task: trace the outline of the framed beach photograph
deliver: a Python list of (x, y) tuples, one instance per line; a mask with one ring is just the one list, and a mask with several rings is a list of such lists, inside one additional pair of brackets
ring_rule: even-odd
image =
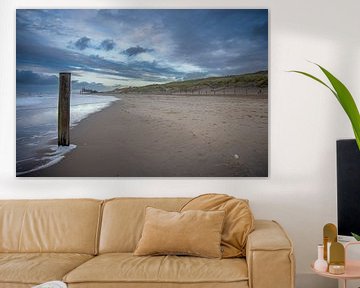
[(28, 9), (17, 9), (16, 14), (16, 176), (21, 177), (268, 177), (268, 9)]

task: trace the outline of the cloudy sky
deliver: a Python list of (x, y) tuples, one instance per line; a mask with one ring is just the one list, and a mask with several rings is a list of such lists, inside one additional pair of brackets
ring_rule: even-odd
[(17, 62), (17, 89), (22, 90), (37, 87), (56, 87), (58, 72), (70, 70), (76, 87), (84, 86), (100, 90), (108, 89), (112, 87), (136, 86), (212, 76), (231, 75), (268, 69), (268, 10), (17, 10), (16, 58)]

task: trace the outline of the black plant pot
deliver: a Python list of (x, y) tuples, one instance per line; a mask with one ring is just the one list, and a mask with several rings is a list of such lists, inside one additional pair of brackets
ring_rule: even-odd
[(360, 234), (360, 152), (355, 140), (337, 140), (337, 197), (338, 219), (338, 235), (351, 236), (351, 232), (358, 234)]

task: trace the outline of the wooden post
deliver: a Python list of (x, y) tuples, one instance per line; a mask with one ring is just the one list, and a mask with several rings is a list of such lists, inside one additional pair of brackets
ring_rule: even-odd
[(70, 146), (70, 105), (71, 83), (71, 73), (59, 73), (59, 90), (58, 113), (58, 146)]

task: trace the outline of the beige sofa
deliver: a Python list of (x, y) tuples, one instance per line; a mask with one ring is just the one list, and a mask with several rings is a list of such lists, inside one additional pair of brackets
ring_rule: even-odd
[(67, 283), (69, 287), (78, 288), (86, 287), (127, 288), (143, 287), (152, 288), (239, 288), (243, 287), (262, 288), (294, 288), (294, 260), (292, 244), (283, 229), (275, 222), (267, 220), (256, 220), (255, 230), (249, 235), (246, 258), (221, 259), (211, 259), (183, 256), (150, 256), (140, 257), (131, 255), (141, 235), (145, 207), (150, 206), (171, 211), (178, 211), (189, 199), (183, 198), (117, 198), (104, 201), (89, 199), (43, 200), (0, 200), (0, 287), (28, 287), (51, 280), (61, 280)]

